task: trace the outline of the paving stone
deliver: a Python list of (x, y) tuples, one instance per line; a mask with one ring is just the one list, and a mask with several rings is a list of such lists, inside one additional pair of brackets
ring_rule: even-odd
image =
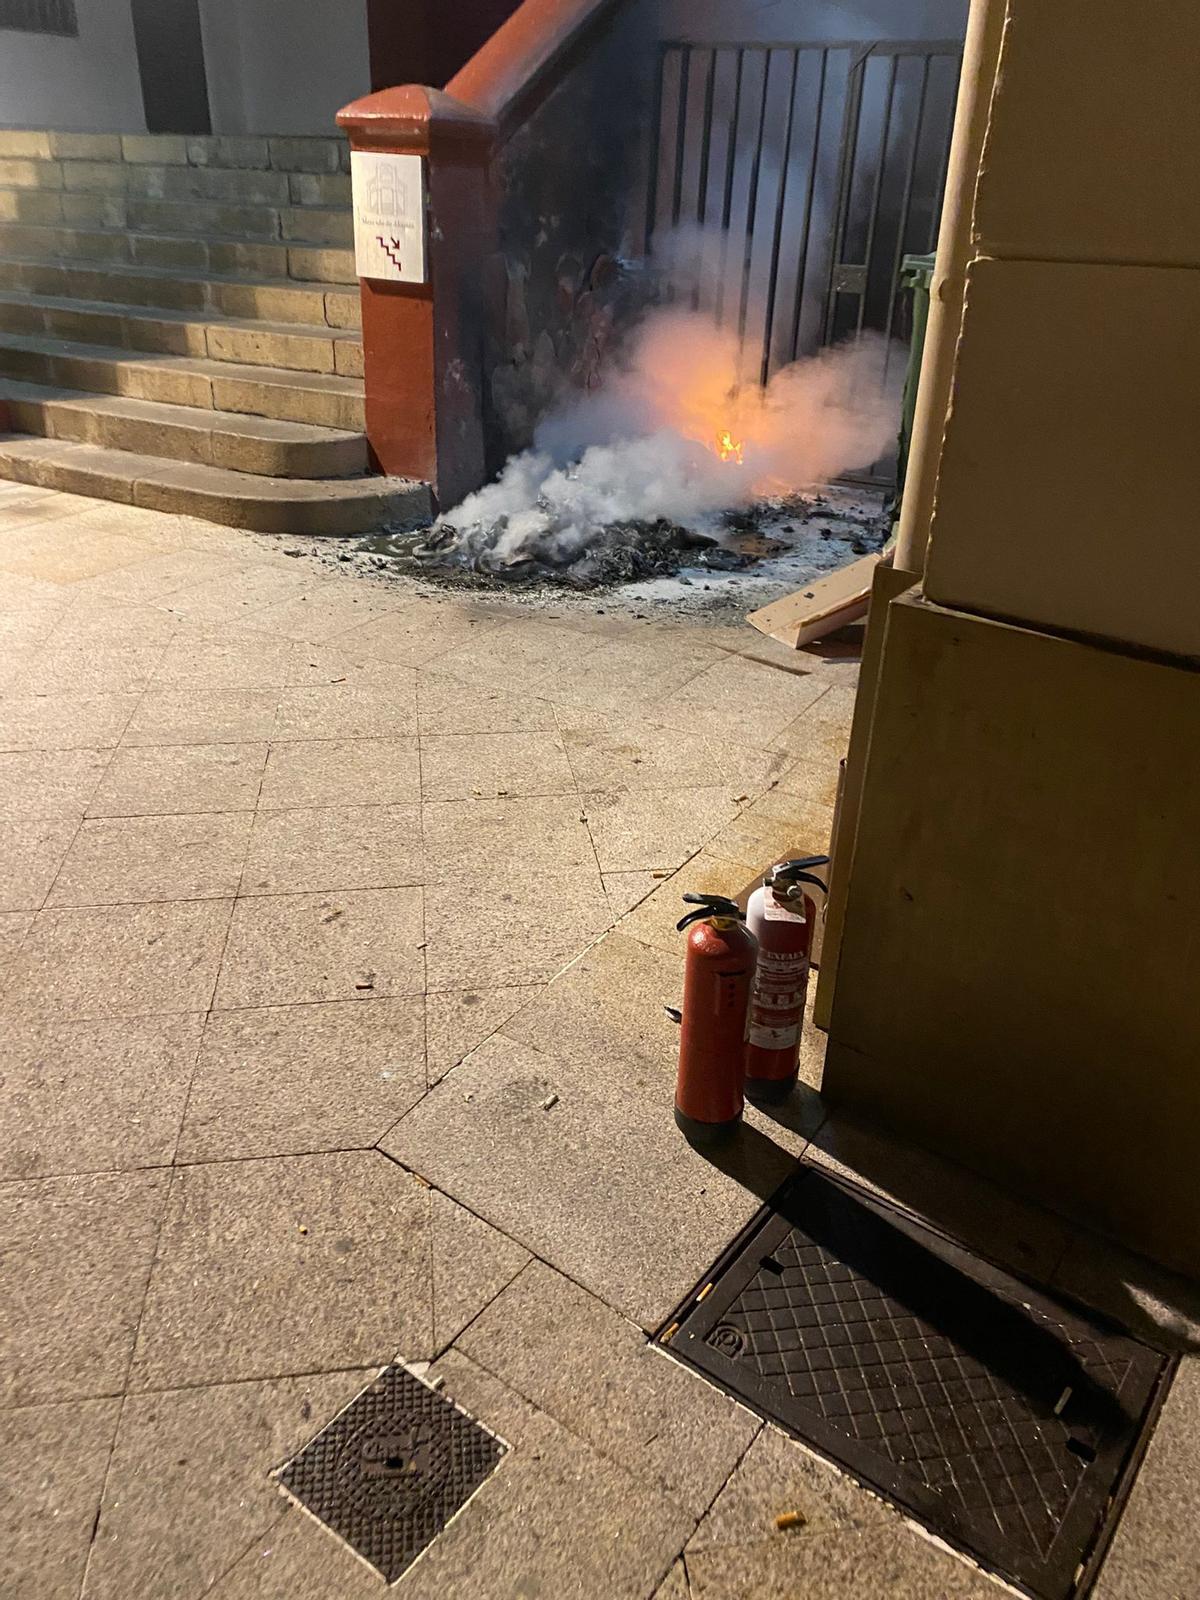
[(531, 1260), (529, 1252), (439, 1191), (430, 1190), (430, 1214), (434, 1328), (434, 1347), (439, 1350), (451, 1345), (489, 1303), (502, 1293)]
[(0, 1179), (170, 1164), (172, 1159), (200, 1039), (201, 1017), (188, 1016), (82, 1023), (9, 1016), (0, 1045)]
[(124, 817), (194, 813), (225, 813), (253, 809), (259, 794), (267, 758), (266, 744), (217, 743), (201, 745), (173, 745), (119, 749), (113, 756), (88, 806), (88, 815)]
[(513, 1013), (535, 993), (534, 987), (502, 988), (429, 993), (426, 998), (426, 1066), (428, 1085), (433, 1085), (502, 1026)]
[(204, 1011), (210, 1003), (233, 904), (227, 900), (194, 901), (46, 910), (39, 912), (19, 954), (11, 962), (6, 1002), (9, 1008), (44, 1015), (67, 1014), (78, 1020)]
[(107, 1480), (84, 1592), (87, 1600), (166, 1600), (203, 1595), (251, 1542), (283, 1520), (286, 1503), (268, 1474), (294, 1453), (374, 1375), (367, 1370), (131, 1395), (125, 1403)]
[(504, 626), (494, 618), (452, 602), (439, 603), (431, 602), (423, 605), (411, 605), (399, 612), (371, 620), (340, 635), (337, 642), (347, 653), (406, 666), (425, 668), (458, 645), (470, 640), (476, 631), (488, 631)]
[[(292, 654), (291, 641), (263, 636), (222, 639), (208, 638), (189, 632), (181, 632), (168, 645), (155, 676), (155, 689), (283, 688), (289, 682)], [(214, 612), (228, 611), (228, 599), (224, 595), (212, 603)], [(176, 598), (179, 608), (186, 613), (188, 600), (186, 594)]]
[(511, 880), (524, 881), (531, 874), (564, 874), (578, 868), (595, 876), (595, 852), (577, 795), (484, 798), (426, 803), (421, 810), (427, 879), (461, 882), (464, 872), (509, 887)]
[(828, 690), (827, 682), (818, 675), (784, 671), (747, 660), (728, 656), (653, 704), (649, 716), (686, 731), (701, 720), (710, 737), (733, 741), (744, 746), (767, 745)]
[(566, 746), (581, 790), (588, 791), (634, 789), (701, 788), (724, 782), (728, 776), (720, 745), (705, 737), (639, 721), (619, 728), (599, 730), (574, 729), (565, 734)]
[(267, 808), (407, 803), (420, 800), (420, 763), (416, 739), (402, 738), (341, 739), (272, 744), (262, 787), (259, 806)]
[[(643, 1600), (657, 1585), (690, 1528), (692, 1519), (660, 1495), (653, 1493), (454, 1351), (433, 1369), (445, 1382), (445, 1392), (511, 1446), (495, 1472), (405, 1575), (402, 1592), (407, 1600)], [(290, 1514), (272, 1539), (260, 1541), (211, 1593), (219, 1600), (363, 1600), (382, 1591), (379, 1578), (310, 1517)]]
[(87, 1559), (111, 1445), (120, 1408), (119, 1399), (109, 1399), (15, 1409), (0, 1413), (0, 1572), (0, 1591), (12, 1600), (77, 1600)]
[(168, 1179), (162, 1171), (39, 1179), (0, 1184), (0, 1237), (4, 1238), (6, 1278), (21, 1290), (7, 1296), (5, 1316), (0, 1321), (0, 1403), (7, 1406), (118, 1394), (123, 1388), (157, 1236)]
[(706, 851), (700, 851), (676, 871), (656, 881), (652, 892), (619, 922), (622, 934), (677, 956), (683, 952), (686, 935), (678, 931), (676, 925), (689, 908), (682, 899), (685, 893), (716, 893), (735, 899), (744, 906), (759, 876), (742, 864), (725, 860)]
[[(628, 724), (632, 714), (661, 722), (662, 718), (651, 715), (650, 706), (708, 668), (725, 660), (723, 653), (697, 641), (655, 637), (620, 637), (568, 664), (534, 688), (552, 700), (559, 711), (560, 724), (564, 729), (621, 727)], [(687, 727), (694, 727), (697, 719), (693, 716)]]
[(27, 818), (0, 820), (0, 910), (38, 909), (43, 903), (76, 832), (77, 824), (73, 818)]
[(414, 735), (417, 728), (415, 696), (405, 697), (400, 684), (376, 687), (347, 684), (316, 687), (292, 687), (284, 690), (279, 703), (275, 731), (276, 740), (364, 739), (376, 737)]
[(670, 1569), (667, 1576), (654, 1594), (653, 1600), (690, 1600), (690, 1592), (685, 1569), (681, 1560)]
[(1008, 1591), (978, 1570), (907, 1528), (898, 1519), (893, 1529), (868, 1533), (831, 1533), (807, 1540), (804, 1529), (789, 1530), (789, 1537), (758, 1543), (746, 1542), (684, 1555), (693, 1600), (793, 1600), (800, 1595), (819, 1595), (822, 1600), (864, 1600), (867, 1596), (901, 1600), (997, 1600)]
[(190, 1384), (383, 1364), (395, 1355), (417, 1360), (428, 1353), (432, 1337), (427, 1190), (377, 1152), (345, 1152), (179, 1167), (174, 1175), (130, 1379), (132, 1389), (171, 1387), (185, 1374)]
[(49, 506), (38, 519), (40, 525), (8, 533), (0, 550), (0, 572), (45, 579), (56, 584), (71, 584), (98, 574), (130, 566), (146, 558), (152, 551), (137, 539), (114, 533), (91, 532), (84, 541), (67, 521), (73, 508)]
[(218, 690), (154, 691), (143, 697), (126, 726), (121, 741), (121, 746), (208, 745), (220, 743), (251, 743), (270, 740), (274, 731), (279, 690)]
[(662, 880), (659, 874), (649, 871), (634, 871), (602, 874), (602, 880), (612, 908), (614, 917), (618, 919), (624, 916), (655, 890)]
[(214, 1003), (220, 1009), (337, 1000), (383, 999), (422, 993), (424, 982), (421, 891), (413, 887), (246, 898), (236, 903)]
[[(473, 983), (493, 989), (542, 982), (550, 978), (611, 926), (611, 911), (597, 872), (583, 868), (564, 876), (515, 874), (506, 882), (493, 883), (480, 877), (465, 887), (461, 880), (427, 885), (425, 896), (427, 986), (428, 990), (461, 990)], [(498, 929), (504, 936), (481, 941), (480, 929)]]
[[(393, 604), (367, 597), (360, 584), (348, 582), (312, 585), (299, 594), (255, 611), (251, 622), (255, 630), (306, 643), (321, 643), (378, 617), (386, 616), (403, 609), (404, 601)], [(394, 677), (398, 694), (410, 684), (415, 685), (415, 674), (395, 668)]]
[(755, 1417), (648, 1343), (641, 1330), (545, 1264), (534, 1261), (459, 1337), (458, 1348), (641, 1481), (697, 1516), (704, 1513), (761, 1426)]
[(557, 722), (551, 701), (522, 694), (505, 693), (485, 682), (473, 684), (432, 672), (421, 672), (418, 678), (418, 709), (421, 735), (433, 736), (557, 731)]
[(423, 881), (424, 871), (420, 808), (414, 804), (309, 808), (259, 812), (255, 818), (240, 892), (250, 895), (415, 885)]
[(36, 652), (11, 688), (14, 692), (37, 695), (71, 695), (84, 686), (91, 693), (141, 694), (146, 690), (163, 651), (163, 644), (99, 646), (92, 644), (57, 643), (57, 634), (55, 642)]
[(470, 735), (422, 736), (421, 743), (422, 796), (427, 801), (467, 799), (473, 796), (576, 794), (576, 783), (559, 734), (544, 732), (515, 732)]
[(806, 1157), (821, 1167), (841, 1174), (922, 1217), (998, 1264), (1043, 1282), (1049, 1281), (1071, 1237), (1071, 1226), (1053, 1214), (1020, 1200), (958, 1165), (889, 1138), (840, 1115), (831, 1115), (816, 1135)]
[(0, 995), (3, 994), (12, 959), (18, 952), (33, 923), (33, 913), (16, 912), (0, 912)]
[(425, 1093), (423, 1003), (417, 998), (296, 1005), (211, 1014), (205, 1028), (179, 1144), (178, 1160), (191, 1162), (369, 1147)]
[(775, 790), (743, 808), (735, 820), (714, 833), (706, 843), (711, 854), (743, 865), (758, 874), (775, 860), (788, 856), (826, 854), (829, 847), (833, 817), (831, 808)]
[(583, 805), (602, 872), (677, 868), (736, 817), (739, 809), (728, 786), (695, 789), (608, 791), (584, 794)]
[(1177, 1600), (1194, 1593), (1200, 1564), (1200, 1526), (1196, 1514), (1196, 1495), (1200, 1474), (1200, 1363), (1193, 1358), (1181, 1362), (1093, 1592), (1094, 1600)]
[(1072, 1238), (1056, 1268), (1053, 1285), (1114, 1320), (1136, 1336), (1158, 1347), (1193, 1353), (1200, 1351), (1200, 1286), (1110, 1242), (1080, 1232)]
[(518, 617), (481, 632), (438, 657), (430, 665), (430, 675), (445, 674), (469, 684), (485, 683), (505, 693), (517, 695), (537, 686), (563, 667), (577, 663), (604, 644), (604, 640), (561, 625)]
[(626, 1092), (615, 1062), (601, 1075), (575, 1060), (544, 1054), (499, 1033), (457, 1067), (386, 1135), (380, 1146), (644, 1328), (654, 1328), (793, 1166), (805, 1139), (750, 1117), (736, 1140), (711, 1162), (685, 1143), (674, 1125), (669, 1091), (657, 1105)]
[(111, 751), (85, 750), (0, 752), (0, 817), (29, 817), (40, 819), (68, 816), (80, 820), (100, 781), (111, 757)]
[(52, 906), (110, 905), (126, 902), (232, 897), (237, 894), (253, 815), (243, 813), (86, 819), (80, 826), (46, 903)]
[(42, 750), (102, 749), (117, 745), (137, 702), (137, 694), (55, 694), (6, 695), (0, 698), (0, 748), (10, 751), (35, 749)]

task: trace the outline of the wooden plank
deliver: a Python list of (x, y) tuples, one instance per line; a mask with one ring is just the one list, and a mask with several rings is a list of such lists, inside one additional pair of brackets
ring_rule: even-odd
[(869, 605), (874, 573), (885, 556), (877, 553), (862, 558), (815, 581), (804, 589), (783, 597), (749, 614), (746, 620), (757, 629), (783, 643), (798, 648), (866, 615)]

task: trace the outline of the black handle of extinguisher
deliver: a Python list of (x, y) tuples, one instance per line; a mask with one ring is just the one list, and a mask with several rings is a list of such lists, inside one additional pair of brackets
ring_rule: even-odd
[(682, 897), (685, 904), (690, 904), (699, 908), (686, 914), (677, 924), (677, 931), (681, 931), (694, 922), (710, 916), (720, 916), (744, 920), (745, 914), (735, 901), (724, 896), (714, 894), (686, 893)]

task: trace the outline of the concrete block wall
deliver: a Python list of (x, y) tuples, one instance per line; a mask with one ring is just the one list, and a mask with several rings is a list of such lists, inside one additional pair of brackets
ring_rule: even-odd
[(973, 248), (952, 405), (941, 458), (925, 589), (939, 603), (1064, 631), (1190, 656), (1200, 654), (1200, 574), (1190, 473), (1200, 377), (1200, 243), (1188, 178), (1200, 150), (1200, 107), (1193, 78), (1200, 53), (1200, 9), (1176, 0), (1137, 16), (1120, 0), (1011, 0), (974, 208)]

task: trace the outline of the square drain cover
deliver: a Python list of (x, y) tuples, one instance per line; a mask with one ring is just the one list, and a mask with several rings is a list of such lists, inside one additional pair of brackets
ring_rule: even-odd
[(687, 1301), (661, 1338), (675, 1354), (915, 1516), (928, 1529), (1043, 1600), (1063, 1600), (1087, 1587), (1171, 1363), (1165, 1356), (991, 1266), (901, 1211), (850, 1185), (803, 1165), (779, 1196), (718, 1262), (706, 1287)]
[(506, 1448), (502, 1441), (401, 1365), (389, 1366), (278, 1474), (279, 1481), (296, 1500), (334, 1531), (389, 1582), (396, 1581), (495, 1469)]

